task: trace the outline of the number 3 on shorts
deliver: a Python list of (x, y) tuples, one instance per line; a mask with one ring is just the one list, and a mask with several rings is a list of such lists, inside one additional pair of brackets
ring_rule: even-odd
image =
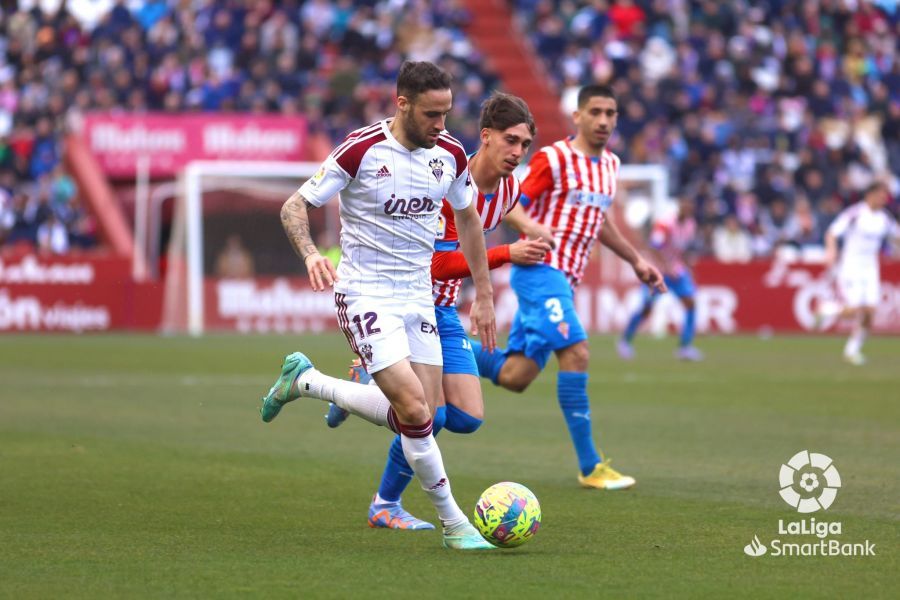
[(549, 310), (548, 319), (553, 323), (558, 323), (564, 319), (564, 315), (560, 300), (557, 298), (550, 298), (545, 301), (544, 306)]

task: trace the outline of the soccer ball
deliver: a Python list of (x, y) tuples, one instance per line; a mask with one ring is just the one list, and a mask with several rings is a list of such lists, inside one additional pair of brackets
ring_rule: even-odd
[(500, 482), (486, 489), (476, 504), (474, 515), (474, 524), (486, 540), (497, 546), (504, 547), (519, 546), (532, 538), (541, 525), (541, 510), (538, 500), (530, 490), (521, 484), (510, 482)]

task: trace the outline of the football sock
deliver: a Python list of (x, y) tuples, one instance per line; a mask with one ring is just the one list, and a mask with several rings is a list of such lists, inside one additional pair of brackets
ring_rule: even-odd
[(453, 528), (468, 520), (453, 498), (449, 481), (443, 465), (440, 450), (431, 432), (431, 420), (425, 425), (413, 427), (402, 425), (401, 442), (404, 454), (408, 462), (412, 467), (422, 487), (434, 505), (444, 528)]
[(578, 458), (579, 466), (583, 475), (588, 475), (601, 460), (593, 441), (589, 401), (587, 393), (588, 373), (559, 371), (557, 381), (557, 390), (559, 404), (565, 418), (574, 447)]
[(692, 345), (695, 333), (695, 327), (696, 307), (686, 310), (684, 321), (681, 333), (680, 342), (680, 347), (688, 347)]
[(839, 315), (843, 312), (844, 308), (839, 302), (832, 300), (827, 300), (819, 303), (816, 313), (821, 317), (834, 317)]
[(857, 354), (860, 352), (866, 336), (866, 329), (859, 325), (855, 325), (852, 332), (845, 345), (844, 354), (848, 356)]
[(475, 340), (470, 340), (472, 348), (481, 377), (490, 379), (496, 386), (499, 373), (507, 359), (506, 351), (496, 347), (493, 353), (484, 350), (481, 343)]
[(446, 429), (455, 433), (467, 434), (475, 432), (481, 425), (484, 421), (471, 415), (459, 408), (449, 403), (446, 407)]
[(297, 383), (301, 396), (314, 398), (333, 403), (349, 412), (377, 425), (388, 427), (397, 432), (396, 417), (387, 398), (377, 386), (366, 385), (331, 377), (311, 368), (302, 373), (297, 379)]
[(625, 341), (631, 343), (640, 325), (644, 319), (644, 306), (640, 306), (637, 310), (631, 317), (622, 336)]
[[(393, 503), (399, 501), (403, 492), (410, 482), (413, 476), (413, 472), (405, 457), (400, 437), (398, 434), (392, 441), (389, 448), (388, 456), (382, 476), (375, 502), (386, 502)], [(443, 426), (446, 416), (446, 406), (439, 406), (436, 411), (433, 421), (433, 436), (437, 434)]]

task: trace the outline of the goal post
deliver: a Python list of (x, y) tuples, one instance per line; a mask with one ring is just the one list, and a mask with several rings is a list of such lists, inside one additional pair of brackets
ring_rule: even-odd
[[(180, 175), (180, 191), (169, 252), (170, 257), (182, 256), (186, 267), (180, 270), (178, 260), (170, 261), (170, 272), (166, 278), (166, 305), (164, 309), (163, 331), (171, 333), (185, 331), (192, 336), (202, 335), (205, 329), (203, 196), (208, 191), (233, 189), (247, 186), (252, 182), (271, 180), (289, 180), (295, 183), (291, 188), (295, 190), (306, 180), (312, 177), (321, 164), (314, 162), (273, 161), (214, 161), (202, 160), (188, 163)], [(179, 219), (183, 219), (181, 227), (177, 226)], [(179, 304), (186, 307), (186, 311), (180, 309)], [(281, 201), (288, 199), (286, 194)]]
[[(282, 202), (306, 180), (312, 177), (321, 165), (316, 162), (270, 161), (202, 161), (189, 162), (180, 174), (176, 186), (178, 190), (168, 249), (168, 262), (165, 284), (162, 333), (187, 333), (192, 336), (201, 336), (206, 330), (205, 306), (204, 223), (204, 195), (210, 192), (226, 190), (239, 190), (252, 196), (254, 200)], [(661, 165), (628, 164), (620, 166), (619, 181), (626, 204), (644, 204), (639, 212), (648, 218), (665, 210), (669, 203), (667, 170)], [(326, 227), (336, 233), (339, 227), (336, 208), (325, 214)]]
[(669, 191), (669, 175), (667, 170), (663, 165), (655, 164), (622, 164), (619, 170), (618, 179), (620, 183), (635, 185), (644, 185), (648, 187), (646, 200), (649, 204), (646, 218), (660, 215), (666, 210), (670, 202)]

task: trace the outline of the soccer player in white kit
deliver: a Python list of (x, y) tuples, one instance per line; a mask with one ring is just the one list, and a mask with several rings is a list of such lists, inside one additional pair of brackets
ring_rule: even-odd
[[(880, 298), (880, 279), (879, 256), (882, 245), (888, 239), (900, 240), (900, 225), (885, 208), (889, 198), (889, 189), (885, 182), (876, 182), (866, 190), (863, 200), (843, 210), (830, 226), (825, 234), (826, 254), (826, 264), (829, 269), (836, 266), (837, 282), (841, 298), (840, 317), (855, 318), (853, 329), (844, 349), (844, 359), (854, 365), (865, 364), (865, 358), (860, 351), (871, 326), (875, 310)], [(838, 237), (843, 239), (843, 248), (838, 252)]]
[[(400, 435), (403, 453), (437, 511), (443, 527), (443, 546), (461, 550), (494, 548), (474, 528), (454, 500), (439, 450), (432, 433), (432, 419), (441, 388), (442, 357), (432, 297), (431, 262), (439, 215), (444, 197), (454, 210), (461, 248), (472, 272), (477, 294), (471, 313), (472, 325), (487, 345), (495, 346), (496, 334), (492, 294), (481, 221), (468, 189), (471, 185), (465, 152), (461, 144), (443, 130), (452, 104), (450, 76), (430, 62), (406, 62), (401, 68), (397, 83), (397, 110), (395, 116), (354, 132), (332, 152), (319, 171), (284, 204), (281, 215), (283, 226), (296, 252), (304, 260), (313, 290), (322, 291), (333, 285), (338, 322), (349, 343), (377, 384), (368, 394), (359, 390), (368, 387), (323, 375), (302, 352), (286, 356), (281, 374), (264, 399), (261, 414), (264, 422), (272, 421), (286, 403), (306, 396), (330, 402), (373, 423), (387, 427)], [(328, 259), (321, 255), (311, 239), (307, 210), (320, 206), (340, 192), (341, 258), (337, 271)]]

